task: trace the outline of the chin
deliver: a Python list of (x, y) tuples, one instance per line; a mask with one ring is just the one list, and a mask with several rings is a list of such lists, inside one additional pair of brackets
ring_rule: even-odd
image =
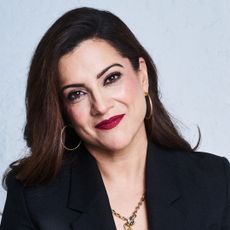
[(124, 136), (120, 136), (116, 138), (112, 138), (111, 140), (108, 139), (101, 143), (104, 147), (110, 151), (119, 151), (126, 148), (131, 142), (131, 138), (129, 138), (126, 134), (125, 138)]

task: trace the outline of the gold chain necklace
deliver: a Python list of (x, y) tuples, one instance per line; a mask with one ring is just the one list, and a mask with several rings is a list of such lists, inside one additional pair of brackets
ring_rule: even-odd
[(142, 204), (145, 199), (145, 195), (143, 194), (140, 200), (132, 213), (132, 215), (128, 218), (125, 217), (116, 212), (113, 208), (112, 211), (112, 213), (117, 217), (122, 220), (125, 221), (124, 226), (123, 224), (124, 230), (132, 230), (132, 228), (131, 228), (135, 223), (135, 219), (137, 216), (137, 212), (140, 208)]

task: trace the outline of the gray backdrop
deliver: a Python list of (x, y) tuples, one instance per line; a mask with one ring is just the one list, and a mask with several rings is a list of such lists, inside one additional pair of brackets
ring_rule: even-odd
[[(1, 76), (0, 98), (1, 102), (0, 121), (0, 175), (2, 175), (9, 163), (24, 155), (27, 150), (23, 138), (23, 128), (25, 121), (24, 97), (27, 75), (31, 57), (36, 46), (41, 37), (52, 23), (67, 10), (81, 6), (88, 6), (110, 10), (122, 18), (128, 25), (152, 56), (159, 70), (159, 80), (163, 101), (166, 107), (176, 119), (178, 125), (184, 135), (194, 147), (198, 136), (196, 127), (198, 124), (202, 132), (202, 142), (199, 150), (206, 151), (230, 158), (230, 121), (230, 97), (229, 93), (230, 87), (230, 0), (144, 0), (140, 1), (130, 0), (93, 0), (39, 0), (35, 1), (25, 0), (14, 0), (8, 1), (0, 0), (0, 70)], [(3, 209), (6, 193), (1, 187), (0, 192), (0, 211)]]

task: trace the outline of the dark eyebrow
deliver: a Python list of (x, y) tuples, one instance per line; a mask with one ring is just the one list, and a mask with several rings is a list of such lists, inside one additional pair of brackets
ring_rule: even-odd
[[(123, 67), (122, 65), (118, 63), (113, 63), (115, 64), (112, 64), (104, 69), (96, 76), (97, 78), (98, 79), (111, 68), (115, 66), (118, 66), (123, 68)], [(73, 84), (67, 85), (63, 87), (62, 87), (61, 91), (62, 93), (65, 89), (69, 88), (78, 87), (83, 87), (86, 85), (82, 83), (78, 83), (80, 84)]]
[(65, 89), (69, 88), (80, 87), (84, 87), (85, 85), (81, 83), (79, 84), (73, 84), (67, 85), (63, 87), (62, 87), (61, 91), (62, 93)]
[(118, 66), (123, 68), (123, 66), (122, 65), (118, 63), (115, 63), (107, 67), (98, 74), (97, 75), (97, 79), (98, 79), (106, 72), (111, 68), (115, 66)]

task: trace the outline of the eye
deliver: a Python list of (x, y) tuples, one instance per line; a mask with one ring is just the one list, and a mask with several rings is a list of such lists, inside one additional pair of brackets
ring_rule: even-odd
[(69, 92), (67, 96), (67, 100), (71, 102), (76, 102), (80, 100), (86, 93), (82, 91), (72, 90), (74, 91)]
[(115, 82), (120, 79), (121, 75), (121, 73), (119, 72), (114, 72), (110, 74), (109, 74), (107, 78), (105, 79), (104, 84), (104, 85), (113, 84), (111, 83)]

